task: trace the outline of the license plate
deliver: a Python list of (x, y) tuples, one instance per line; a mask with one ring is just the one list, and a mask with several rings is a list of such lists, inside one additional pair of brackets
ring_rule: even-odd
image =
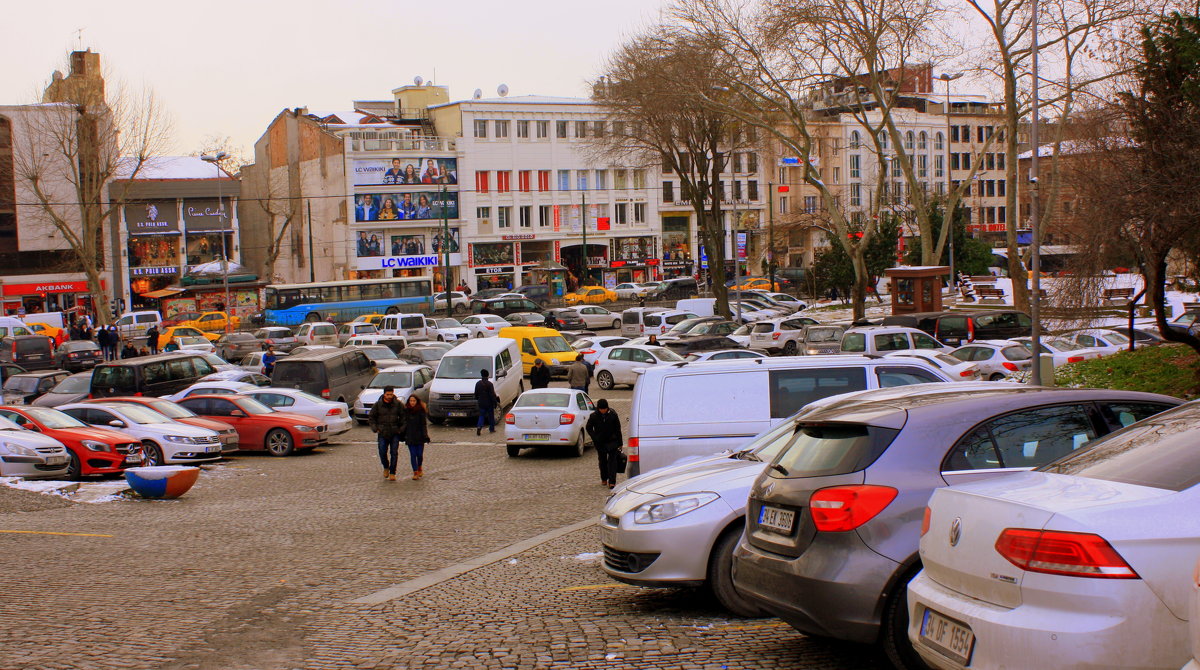
[(49, 465), (59, 465), (68, 462), (68, 456), (51, 456), (46, 458), (46, 463)]
[(524, 434), (524, 441), (549, 441), (549, 434)]
[(759, 525), (769, 530), (781, 533), (787, 534), (791, 532), (794, 524), (795, 516), (794, 511), (768, 506), (763, 506), (760, 510), (759, 521)]
[(601, 526), (601, 536), (602, 544), (609, 546), (613, 546), (616, 538), (616, 529)]
[(920, 639), (965, 667), (968, 663), (973, 649), (974, 636), (969, 626), (949, 618), (930, 609), (925, 609), (920, 630)]
[(208, 453), (218, 453), (222, 450), (220, 446), (209, 446), (204, 450)]
[(469, 416), (469, 412), (463, 411), (450, 411), (446, 414), (451, 417), (465, 417)]
[(124, 460), (125, 463), (138, 463), (142, 462), (142, 454), (132, 454), (126, 456)]

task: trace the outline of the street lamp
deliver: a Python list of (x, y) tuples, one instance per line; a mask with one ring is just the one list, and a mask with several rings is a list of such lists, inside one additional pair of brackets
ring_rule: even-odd
[[(225, 320), (225, 332), (228, 333), (232, 324), (233, 311), (230, 305), (229, 276), (228, 256), (226, 240), (227, 235), (223, 227), (220, 231), (221, 239), (222, 263), (222, 274), (224, 294)], [(214, 154), (205, 154), (201, 156), (201, 160), (211, 163), (217, 168), (218, 220), (220, 221), (224, 212), (221, 188), (222, 171), (219, 162), (228, 157), (228, 152), (219, 151)]]
[[(953, 220), (953, 212), (947, 210), (946, 204), (948, 200), (943, 205), (943, 227), (949, 226), (948, 236), (951, 297), (952, 305), (957, 303), (958, 283), (955, 271), (954, 255), (955, 239)], [(950, 82), (964, 76), (960, 71), (953, 73), (943, 73), (934, 78), (946, 83), (946, 92), (944, 110), (946, 118), (946, 144), (943, 151), (948, 151), (950, 136)], [(946, 161), (947, 196), (952, 184), (948, 160)]]

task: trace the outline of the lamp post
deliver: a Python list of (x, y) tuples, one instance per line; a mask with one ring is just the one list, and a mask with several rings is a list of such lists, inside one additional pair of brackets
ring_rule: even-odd
[(1038, 139), (1039, 111), (1039, 43), (1038, 39), (1039, 1), (1034, 0), (1031, 13), (1031, 67), (1032, 68), (1030, 142), (1032, 150), (1029, 175), (1031, 202), (1030, 210), (1031, 246), (1031, 283), (1030, 314), (1032, 322), (1031, 339), (1034, 361), (1031, 383), (1036, 386), (1042, 385), (1041, 354), (1040, 297), (1040, 223), (1038, 177), (1039, 143)]
[[(954, 254), (955, 246), (954, 213), (943, 204), (943, 226), (950, 226), (948, 235), (951, 299), (952, 305), (957, 303), (958, 283), (955, 271)], [(935, 78), (946, 83), (946, 92), (944, 110), (946, 118), (946, 143), (944, 151), (949, 148), (950, 132), (950, 82), (964, 76), (960, 71), (953, 73), (942, 73)], [(948, 196), (952, 183), (948, 158), (946, 160), (946, 185)]]
[[(222, 274), (224, 294), (225, 320), (225, 332), (228, 333), (232, 324), (232, 318), (233, 312), (230, 305), (229, 274), (227, 242), (227, 236), (223, 226), (220, 231), (222, 256)], [(219, 221), (223, 218), (224, 208), (222, 199), (221, 178), (222, 172), (219, 162), (228, 157), (227, 152), (219, 151), (214, 154), (205, 154), (201, 156), (201, 160), (211, 163), (217, 168), (218, 190), (218, 215)]]

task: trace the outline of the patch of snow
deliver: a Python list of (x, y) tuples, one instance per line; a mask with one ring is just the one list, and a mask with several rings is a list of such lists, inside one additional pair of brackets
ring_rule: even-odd
[(589, 561), (598, 560), (603, 557), (603, 552), (593, 552), (591, 553), (583, 553), (579, 554), (574, 557), (576, 560), (583, 561)]

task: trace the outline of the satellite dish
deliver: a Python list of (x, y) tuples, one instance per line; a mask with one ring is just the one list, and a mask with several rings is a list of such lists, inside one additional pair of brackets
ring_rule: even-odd
[(473, 99), (481, 99), (483, 94), (481, 89), (476, 88), (478, 89), (475, 89), (473, 95)]
[(509, 92), (509, 87), (505, 84), (501, 84), (497, 89), (497, 93), (502, 97), (506, 97)]
[(424, 82), (424, 79), (420, 76), (416, 76), (413, 81), (414, 81), (414, 85), (418, 86), (422, 86)]

